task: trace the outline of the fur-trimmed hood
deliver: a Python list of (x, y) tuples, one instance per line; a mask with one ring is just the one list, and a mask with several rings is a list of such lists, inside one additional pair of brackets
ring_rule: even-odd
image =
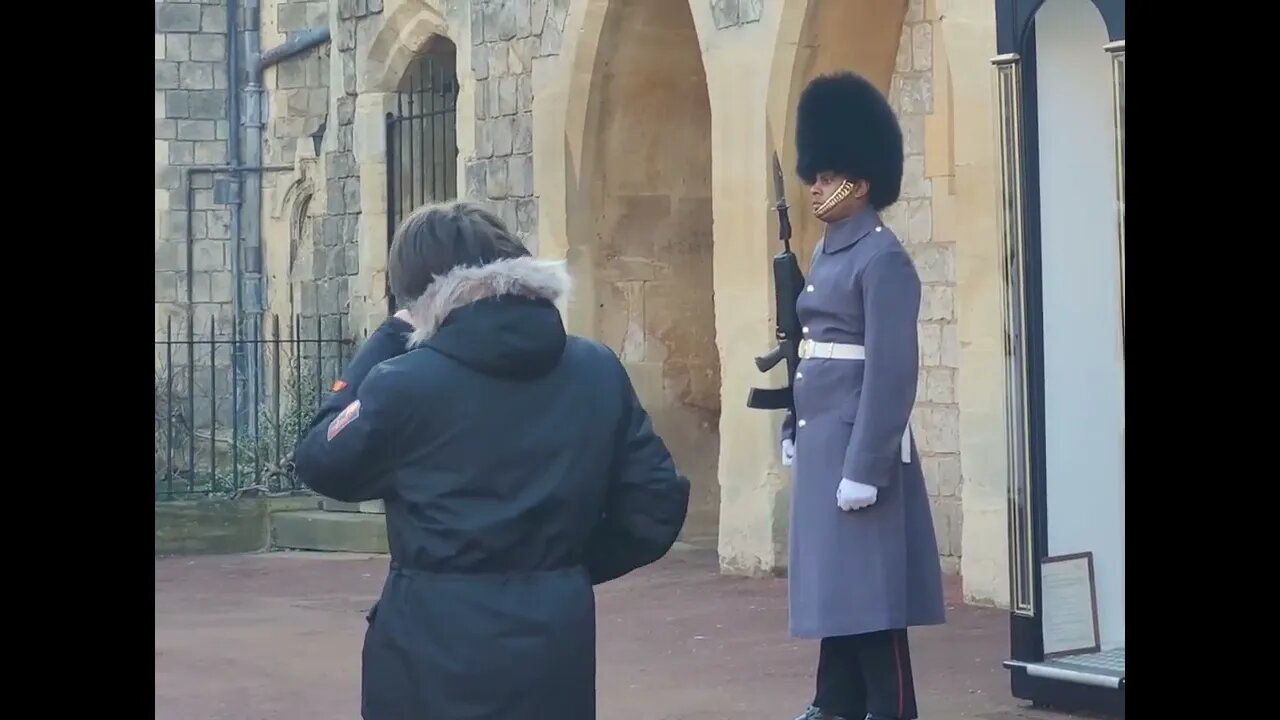
[(571, 281), (563, 261), (539, 260), (529, 257), (500, 260), (487, 265), (459, 267), (436, 279), (421, 296), (410, 304), (409, 310), (415, 329), (409, 340), (409, 347), (420, 345), (436, 333), (449, 315), (457, 309), (481, 300), (511, 295), (538, 300), (547, 300), (559, 306), (571, 290)]
[(564, 262), (523, 257), (501, 260), (482, 266), (459, 267), (433, 281), (423, 295), (408, 305), (408, 312), (415, 328), (408, 340), (409, 349), (426, 345), (466, 365), (488, 374), (516, 377), (537, 377), (557, 366), (567, 340), (560, 311), (570, 292), (571, 282)]

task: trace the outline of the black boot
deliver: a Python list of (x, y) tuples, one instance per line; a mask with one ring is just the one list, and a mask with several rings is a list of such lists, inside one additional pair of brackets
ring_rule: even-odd
[(851, 720), (844, 716), (836, 715), (828, 713), (814, 706), (809, 706), (803, 714), (794, 720)]

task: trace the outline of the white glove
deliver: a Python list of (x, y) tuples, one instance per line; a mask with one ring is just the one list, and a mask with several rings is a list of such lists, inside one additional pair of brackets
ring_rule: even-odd
[(846, 479), (842, 479), (836, 492), (837, 505), (844, 511), (858, 510), (870, 506), (876, 502), (878, 492), (876, 487), (856, 482)]
[(782, 462), (783, 466), (791, 466), (794, 460), (795, 450), (794, 442), (790, 438), (782, 440), (781, 444), (782, 452)]

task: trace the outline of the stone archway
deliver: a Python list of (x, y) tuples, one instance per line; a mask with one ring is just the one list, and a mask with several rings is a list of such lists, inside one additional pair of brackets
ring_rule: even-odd
[(612, 0), (605, 12), (595, 58), (584, 130), (579, 192), (568, 222), (569, 260), (591, 306), (573, 313), (580, 330), (600, 339), (619, 353), (643, 402), (693, 488), (685, 537), (715, 538), (719, 513), (718, 455), (719, 446), (720, 380), (713, 292), (713, 267), (710, 108), (697, 32), (686, 0)]

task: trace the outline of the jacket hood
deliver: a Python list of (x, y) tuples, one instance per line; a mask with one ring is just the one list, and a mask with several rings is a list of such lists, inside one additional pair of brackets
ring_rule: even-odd
[(427, 346), (476, 370), (491, 375), (516, 379), (533, 379), (549, 373), (560, 361), (567, 339), (558, 305), (567, 299), (571, 284), (564, 262), (523, 257), (503, 260), (480, 266), (459, 267), (436, 279), (420, 297), (409, 305), (409, 314), (415, 327), (409, 338), (409, 348)]

